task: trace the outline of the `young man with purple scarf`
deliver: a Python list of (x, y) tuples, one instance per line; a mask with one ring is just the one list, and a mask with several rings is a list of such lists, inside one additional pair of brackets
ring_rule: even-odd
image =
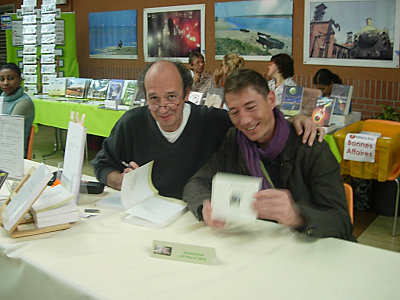
[(269, 91), (267, 82), (258, 72), (248, 69), (241, 69), (231, 74), (226, 82), (225, 89), (225, 98), (231, 121), (236, 126), (228, 131), (218, 151), (214, 153), (210, 159), (189, 181), (184, 189), (183, 198), (188, 204), (189, 209), (209, 226), (215, 228), (225, 227), (225, 220), (211, 219), (211, 189), (213, 176), (218, 172), (222, 172), (262, 177), (262, 189), (255, 194), (254, 210), (258, 213), (258, 219), (271, 220), (289, 226), (310, 236), (319, 237), (335, 237), (355, 241), (352, 231), (352, 226), (348, 212), (345, 193), (338, 163), (326, 143), (315, 143), (311, 146), (304, 145), (291, 124), (285, 120), (281, 112), (275, 106), (274, 93)]

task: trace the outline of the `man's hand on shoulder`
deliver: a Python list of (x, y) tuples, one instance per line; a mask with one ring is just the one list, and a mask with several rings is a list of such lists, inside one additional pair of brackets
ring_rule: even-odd
[(290, 121), (292, 122), (297, 133), (299, 135), (303, 134), (302, 142), (305, 144), (307, 143), (310, 146), (312, 146), (318, 133), (318, 142), (322, 142), (324, 138), (325, 132), (322, 127), (317, 127), (317, 125), (313, 122), (311, 118), (305, 115), (300, 114), (291, 118)]

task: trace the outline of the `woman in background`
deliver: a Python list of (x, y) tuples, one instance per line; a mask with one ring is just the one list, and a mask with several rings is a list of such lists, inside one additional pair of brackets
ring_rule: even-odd
[(16, 64), (12, 63), (7, 63), (0, 67), (0, 87), (3, 92), (0, 96), (3, 96), (3, 100), (2, 113), (9, 115), (20, 115), (24, 116), (25, 120), (24, 125), (24, 140), (25, 158), (26, 156), (29, 133), (34, 119), (34, 104), (30, 97), (22, 91), (21, 82), (22, 84), (21, 72), (19, 68)]
[(318, 70), (313, 79), (313, 83), (316, 87), (316, 88), (321, 90), (324, 97), (328, 97), (330, 96), (333, 84), (342, 84), (342, 81), (339, 76), (331, 72), (330, 70), (324, 68), (319, 70)]
[(268, 71), (267, 75), (271, 78), (268, 82), (269, 89), (275, 93), (275, 102), (276, 106), (280, 106), (282, 100), (283, 88), (284, 85), (291, 86), (297, 86), (296, 82), (292, 78), (294, 74), (294, 66), (293, 59), (289, 55), (285, 54), (278, 54), (273, 56), (272, 56), (270, 61), (268, 65)]
[(215, 71), (214, 74), (214, 87), (220, 88), (224, 86), (226, 78), (230, 75), (229, 74), (235, 70), (244, 68), (245, 62), (245, 61), (242, 57), (237, 55), (238, 54), (226, 54), (222, 60), (221, 69)]

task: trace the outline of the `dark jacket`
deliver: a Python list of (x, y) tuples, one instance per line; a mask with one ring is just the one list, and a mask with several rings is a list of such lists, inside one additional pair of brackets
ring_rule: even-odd
[[(284, 149), (277, 159), (279, 164), (278, 173), (280, 185), (276, 187), (290, 190), (293, 198), (300, 210), (306, 224), (303, 230), (306, 235), (317, 237), (335, 237), (355, 241), (352, 231), (352, 224), (348, 213), (345, 192), (339, 166), (327, 143), (315, 142), (311, 148), (301, 142), (301, 137), (297, 135), (292, 125), (290, 125), (290, 134)], [(183, 198), (188, 204), (189, 209), (201, 220), (201, 214), (202, 202), (206, 199), (211, 199), (211, 185), (212, 179), (216, 172), (223, 172), (246, 175), (250, 175), (236, 140), (237, 128), (230, 128), (219, 149), (211, 158), (189, 181), (184, 190)]]

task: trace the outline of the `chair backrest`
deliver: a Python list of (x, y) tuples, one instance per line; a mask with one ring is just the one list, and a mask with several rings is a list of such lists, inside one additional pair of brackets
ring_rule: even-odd
[(33, 143), (35, 131), (35, 127), (32, 125), (29, 133), (28, 142), (27, 152), (26, 159), (32, 160)]
[(351, 219), (352, 225), (354, 221), (353, 218), (353, 190), (351, 185), (346, 183), (344, 183), (344, 187), (347, 201), (348, 209), (349, 214)]

